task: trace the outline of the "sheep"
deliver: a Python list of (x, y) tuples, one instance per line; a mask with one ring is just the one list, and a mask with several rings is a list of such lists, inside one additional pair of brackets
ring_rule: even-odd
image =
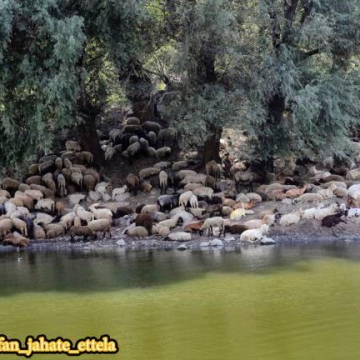
[(71, 172), (71, 176), (70, 178), (72, 183), (76, 184), (79, 188), (81, 191), (83, 184), (83, 175), (80, 173), (73, 171)]
[(192, 194), (189, 200), (189, 201), (191, 208), (197, 208), (198, 206), (198, 199), (196, 195), (194, 194)]
[(348, 210), (348, 214), (347, 217), (349, 218), (356, 217), (360, 217), (360, 208), (351, 208)]
[(73, 221), (74, 226), (81, 226), (82, 224), (81, 218), (79, 216), (75, 216), (74, 220)]
[(158, 143), (159, 147), (164, 147), (164, 146), (172, 148), (173, 147), (176, 145), (177, 136), (177, 132), (175, 128), (170, 127), (166, 129), (161, 129), (158, 134)]
[(189, 183), (184, 186), (184, 190), (192, 191), (196, 189), (196, 188), (203, 187), (203, 185), (202, 184), (194, 183)]
[(158, 123), (151, 121), (146, 121), (142, 124), (142, 128), (147, 132), (152, 131), (156, 133), (158, 135), (161, 129), (161, 127)]
[(171, 233), (162, 240), (169, 241), (187, 241), (191, 240), (191, 234), (187, 232), (173, 232), (175, 233)]
[(240, 240), (243, 241), (248, 241), (253, 242), (261, 240), (264, 236), (266, 234), (269, 232), (269, 226), (265, 224), (263, 224), (260, 228), (256, 229), (252, 229), (246, 230), (240, 235)]
[(95, 179), (91, 174), (88, 174), (83, 176), (83, 181), (84, 187), (86, 190), (87, 191), (93, 191), (94, 189), (96, 184), (96, 180)]
[(295, 199), (293, 201), (294, 204), (301, 203), (309, 203), (313, 202), (315, 203), (319, 203), (323, 201), (323, 197), (319, 194), (315, 193), (306, 193)]
[(75, 226), (75, 225), (71, 227), (69, 232), (70, 234), (70, 241), (73, 242), (75, 236), (83, 236), (84, 241), (87, 241), (87, 237), (92, 237), (94, 240), (96, 237), (96, 233), (87, 226)]
[(11, 244), (15, 246), (19, 246), (24, 247), (29, 245), (29, 239), (28, 239), (25, 237), (21, 236), (17, 236), (13, 234), (7, 234), (3, 240), (4, 244)]
[(39, 173), (40, 175), (48, 172), (52, 172), (50, 171), (53, 170), (55, 164), (54, 160), (49, 160), (45, 162), (39, 164), (38, 169), (39, 167)]
[(159, 210), (157, 204), (152, 204), (154, 205), (147, 205), (143, 206), (141, 210), (141, 214), (151, 214), (157, 212)]
[(183, 193), (182, 193), (179, 198), (179, 206), (184, 206), (186, 208), (191, 197), (191, 196), (195, 194), (191, 191), (187, 191)]
[(96, 207), (100, 204), (94, 204), (89, 206), (89, 210), (94, 214), (95, 219), (107, 219), (110, 223), (111, 225), (112, 221), (112, 217), (113, 217), (112, 211), (106, 208), (98, 208)]
[(163, 212), (166, 210), (170, 210), (176, 207), (178, 203), (179, 197), (181, 195), (177, 194), (172, 194), (174, 195), (162, 195), (158, 197), (157, 202), (158, 207), (159, 205), (159, 210)]
[(5, 235), (6, 235), (11, 231), (13, 227), (13, 223), (11, 219), (7, 218), (0, 220), (0, 238), (3, 239)]
[(126, 125), (140, 125), (141, 122), (139, 121), (141, 120), (136, 117), (130, 117), (126, 119)]
[(322, 196), (324, 200), (329, 198), (334, 197), (334, 190), (335, 190), (337, 186), (334, 184), (333, 184), (326, 189), (322, 189), (316, 193)]
[(28, 177), (25, 182), (26, 182), (27, 186), (28, 185), (34, 184), (41, 185), (42, 181), (42, 177), (39, 175), (33, 175), (35, 176)]
[(152, 186), (150, 183), (143, 181), (140, 184), (140, 188), (139, 186), (140, 191), (144, 192), (148, 192), (147, 193), (151, 191), (153, 187)]
[(231, 234), (241, 234), (245, 231), (250, 229), (247, 226), (239, 224), (235, 224), (231, 225), (225, 225), (224, 230), (224, 237), (226, 232), (227, 232)]
[(186, 160), (182, 160), (182, 161), (175, 162), (172, 166), (172, 170), (175, 171), (179, 171), (179, 170), (187, 168), (189, 164), (188, 163)]
[(44, 182), (47, 188), (54, 194), (56, 193), (56, 184), (54, 180), (52, 179), (47, 179), (45, 180), (44, 181)]
[(167, 219), (159, 222), (158, 224), (164, 226), (165, 226), (171, 229), (177, 227), (181, 219), (178, 215), (175, 216), (170, 219)]
[(130, 144), (126, 151), (127, 151), (129, 162), (131, 165), (133, 162), (133, 161), (140, 151), (141, 146), (139, 142), (135, 142), (135, 143)]
[(116, 138), (120, 135), (122, 130), (120, 129), (112, 129), (109, 133), (109, 137), (113, 143), (115, 142)]
[(139, 178), (141, 181), (145, 179), (146, 178), (150, 177), (154, 175), (158, 175), (159, 174), (161, 170), (159, 168), (151, 167), (149, 168), (145, 168), (139, 171)]
[(170, 229), (167, 227), (163, 225), (155, 224), (157, 225), (153, 225), (152, 230), (152, 234), (156, 235), (157, 234), (161, 236), (166, 236), (170, 234)]
[(97, 183), (95, 187), (95, 192), (96, 192), (103, 196), (104, 194), (108, 195), (112, 192), (112, 188), (110, 183), (108, 182), (99, 182), (101, 183)]
[(159, 177), (160, 193), (162, 194), (166, 194), (166, 190), (168, 185), (168, 176), (166, 172), (162, 170), (161, 172), (160, 170)]
[(342, 198), (346, 198), (348, 196), (348, 192), (346, 188), (345, 189), (341, 187), (336, 187), (334, 191), (333, 189), (333, 194), (337, 197)]
[(20, 207), (24, 206), (24, 205), (21, 199), (19, 198), (13, 198), (9, 199), (9, 203), (10, 202), (12, 203), (17, 207), (21, 206)]
[(214, 218), (210, 218), (206, 219), (204, 223), (200, 229), (202, 231), (207, 229), (208, 231), (208, 236), (213, 235), (213, 227), (218, 227), (220, 228), (220, 232), (219, 236), (221, 236), (221, 234), (224, 230), (224, 219), (221, 217), (212, 217)]
[(116, 152), (114, 147), (108, 146), (105, 151), (105, 160), (108, 161), (106, 160), (111, 160), (113, 157), (115, 153)]
[(297, 211), (283, 215), (282, 215), (280, 220), (279, 223), (280, 226), (287, 226), (298, 223), (300, 221), (303, 211), (302, 209), (298, 209)]
[(316, 210), (314, 218), (317, 220), (321, 220), (326, 216), (335, 214), (339, 207), (338, 204), (334, 203), (329, 206), (325, 208), (318, 209)]
[(6, 201), (4, 204), (5, 212), (6, 210), (6, 215), (8, 216), (15, 211), (16, 211), (16, 205), (9, 201)]
[(15, 194), (15, 198), (20, 198), (23, 203), (23, 205), (29, 209), (30, 210), (32, 210), (34, 206), (34, 200), (33, 198), (29, 196), (24, 193), (20, 192), (16, 192)]
[(54, 220), (56, 218), (48, 214), (39, 212), (36, 215), (35, 220), (34, 218), (34, 223), (38, 225), (46, 225), (52, 223)]
[(180, 181), (180, 184), (185, 185), (189, 183), (200, 183), (203, 185), (205, 185), (207, 177), (207, 175), (203, 174), (198, 174), (194, 175), (188, 174), (190, 175), (186, 175), (184, 179)]
[(315, 217), (315, 215), (319, 209), (323, 207), (323, 204), (319, 204), (318, 207), (314, 208), (312, 208), (304, 209), (302, 215), (301, 214), (302, 219), (307, 219), (307, 220), (316, 218)]
[(98, 183), (100, 182), (100, 176), (98, 172), (94, 169), (90, 168), (88, 168), (84, 170), (83, 173), (84, 177), (86, 175), (92, 175), (94, 178), (97, 184)]
[(125, 186), (118, 188), (114, 188), (112, 191), (112, 200), (116, 200), (116, 198), (117, 196), (122, 195), (127, 191), (127, 185), (123, 185)]
[(49, 239), (56, 238), (64, 234), (65, 233), (65, 229), (60, 223), (58, 224), (48, 224), (45, 229), (46, 233), (46, 238)]
[(211, 205), (208, 205), (206, 208), (206, 212), (209, 213), (210, 217), (217, 213), (220, 215), (222, 215), (222, 211), (223, 207), (222, 204), (215, 204)]
[(285, 196), (288, 198), (295, 198), (300, 196), (304, 194), (306, 190), (307, 190), (311, 187), (310, 186), (308, 183), (301, 188), (294, 189), (290, 189), (286, 191)]
[(94, 220), (94, 214), (91, 212), (85, 210), (85, 208), (84, 208), (78, 204), (77, 203), (74, 207), (73, 211), (77, 214), (80, 218), (88, 223), (93, 220)]
[(169, 147), (162, 147), (156, 150), (156, 155), (157, 159), (163, 159), (169, 157), (171, 154), (171, 148)]
[(147, 150), (147, 153), (148, 157), (152, 158), (156, 158), (157, 154), (156, 149), (150, 146), (149, 146)]
[(55, 165), (57, 169), (61, 170), (63, 166), (63, 159), (61, 157), (57, 157), (55, 160)]
[(153, 225), (153, 219), (151, 215), (145, 213), (141, 213), (136, 216), (135, 221), (136, 226), (142, 226), (146, 228), (149, 234), (151, 234)]
[(152, 215), (153, 220), (158, 222), (168, 219), (168, 215), (164, 213), (157, 211), (159, 212), (155, 212), (151, 213), (151, 217)]
[(81, 200), (85, 199), (86, 196), (84, 194), (74, 193), (67, 196), (67, 197), (69, 201), (70, 205), (74, 205), (78, 204)]
[(183, 226), (183, 230), (186, 232), (198, 232), (200, 236), (203, 232), (204, 231), (200, 230), (204, 222), (205, 221), (192, 221), (185, 223)]
[(106, 219), (96, 219), (98, 220), (93, 220), (88, 223), (88, 227), (95, 233), (98, 232), (103, 231), (103, 239), (105, 236), (106, 232), (108, 232), (111, 239), (111, 233), (110, 228), (111, 230), (111, 225), (109, 221)]
[(42, 192), (38, 190), (26, 190), (25, 192), (25, 196), (26, 195), (32, 198), (33, 200), (37, 200), (38, 201), (44, 198), (44, 196)]
[(67, 151), (80, 152), (81, 152), (81, 147), (79, 142), (77, 141), (70, 141), (70, 140), (65, 143), (65, 147)]
[(51, 213), (54, 213), (55, 211), (55, 201), (51, 199), (47, 198), (46, 199), (42, 199), (38, 200), (35, 206), (35, 209), (40, 210), (47, 211)]
[(56, 161), (54, 160), (58, 157), (57, 156), (56, 154), (49, 154), (51, 155), (47, 155), (40, 158), (39, 163), (43, 163), (49, 161)]
[(15, 217), (11, 217), (11, 220), (13, 224), (14, 228), (18, 229), (23, 234), (21, 235), (27, 236), (27, 223), (20, 219)]
[(341, 212), (335, 214), (326, 216), (321, 220), (321, 225), (325, 227), (333, 227), (342, 222), (346, 224), (346, 221), (340, 218), (344, 214)]
[(34, 228), (33, 229), (34, 238), (37, 239), (44, 239), (46, 236), (44, 229), (40, 226), (36, 224), (33, 224)]
[(130, 193), (133, 193), (136, 197), (139, 187), (140, 181), (139, 177), (134, 174), (129, 174), (126, 178), (126, 183), (129, 189)]
[(139, 139), (140, 147), (140, 152), (146, 155), (148, 152), (149, 144), (147, 140), (143, 138), (141, 138)]
[(193, 190), (194, 195), (195, 195), (199, 198), (203, 200), (206, 199), (206, 201), (211, 200), (213, 196), (214, 192), (214, 190), (205, 186), (201, 187), (199, 187)]
[(84, 158), (84, 162), (86, 162), (86, 164), (91, 165), (93, 162), (93, 154), (91, 152), (87, 151), (82, 151), (82, 154)]
[(27, 231), (27, 232), (29, 239), (34, 239), (35, 237), (35, 226), (33, 220), (33, 219), (26, 217), (22, 216), (18, 217), (26, 223)]
[(27, 184), (21, 183), (19, 186), (18, 190), (22, 192), (25, 192), (23, 191), (27, 190), (31, 189), (29, 185)]
[(75, 212), (71, 212), (69, 213), (64, 215), (60, 218), (60, 222), (64, 224), (66, 229), (69, 229), (73, 223), (75, 218), (77, 217), (77, 214)]
[(0, 188), (4, 190), (8, 190), (15, 191), (17, 190), (20, 184), (20, 182), (16, 180), (7, 177), (3, 179), (0, 184)]
[(28, 168), (28, 175), (37, 175), (38, 173), (38, 165), (40, 164), (31, 164)]
[(128, 229), (126, 229), (124, 233), (132, 237), (147, 237), (149, 234), (148, 230), (145, 227), (141, 226), (136, 226), (136, 227)]

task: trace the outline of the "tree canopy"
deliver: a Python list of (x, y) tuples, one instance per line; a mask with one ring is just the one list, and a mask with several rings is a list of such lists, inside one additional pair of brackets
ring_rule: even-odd
[(122, 87), (137, 114), (145, 119), (157, 117), (150, 105), (156, 91), (163, 89), (163, 111), (161, 115), (171, 125), (182, 129), (182, 145), (205, 144), (204, 159), (209, 160), (217, 155), (210, 151), (219, 140), (223, 127), (237, 127), (248, 131), (251, 140), (253, 155), (270, 167), (274, 156), (293, 153), (300, 157), (311, 157), (332, 154), (341, 155), (346, 148), (348, 131), (358, 126), (360, 113), (359, 70), (360, 34), (358, 23), (360, 16), (360, 5), (357, 0), (178, 0), (136, 0), (110, 1), (39, 0), (35, 1), (0, 0), (0, 161), (7, 164), (17, 162), (34, 153), (36, 149), (50, 150), (54, 136), (63, 127), (82, 125), (90, 147), (98, 139), (94, 129), (94, 118)]

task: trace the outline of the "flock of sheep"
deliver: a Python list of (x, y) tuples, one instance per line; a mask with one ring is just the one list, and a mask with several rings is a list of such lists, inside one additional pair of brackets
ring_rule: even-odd
[[(127, 223), (123, 233), (133, 238), (144, 238), (153, 235), (165, 240), (182, 241), (191, 240), (191, 234), (224, 236), (228, 234), (239, 234), (242, 241), (257, 242), (267, 238), (273, 226), (286, 227), (304, 221), (315, 219), (326, 227), (333, 227), (349, 218), (357, 218), (360, 214), (360, 169), (342, 169), (341, 175), (318, 169), (314, 166), (309, 168), (302, 184), (296, 183), (292, 177), (279, 175), (268, 184), (259, 184), (256, 190), (247, 193), (239, 192), (244, 188), (251, 189), (263, 176), (242, 162), (234, 163), (230, 171), (231, 179), (224, 179), (222, 166), (213, 160), (206, 164), (204, 174), (189, 169), (189, 163), (185, 160), (174, 162), (164, 160), (170, 153), (176, 141), (175, 129), (163, 129), (156, 123), (146, 122), (141, 125), (137, 118), (128, 118), (124, 127), (110, 132), (108, 141), (102, 144), (108, 160), (115, 151), (119, 151), (132, 162), (140, 153), (161, 160), (150, 167), (140, 170), (138, 174), (128, 174), (122, 187), (112, 188), (111, 183), (104, 180), (92, 166), (93, 158), (91, 152), (83, 151), (77, 141), (66, 141), (66, 150), (58, 154), (45, 156), (29, 167), (27, 178), (22, 182), (9, 178), (2, 179), (0, 194), (0, 238), (3, 243), (26, 247), (33, 239), (51, 239), (68, 235), (70, 240), (94, 238), (100, 233), (111, 236), (111, 227), (118, 224), (117, 218)], [(135, 204), (139, 192), (160, 192), (155, 203), (130, 206), (129, 199)], [(293, 205), (296, 210), (282, 214), (275, 207), (260, 210), (263, 201), (275, 201)], [(252, 214), (252, 220), (246, 220)]]

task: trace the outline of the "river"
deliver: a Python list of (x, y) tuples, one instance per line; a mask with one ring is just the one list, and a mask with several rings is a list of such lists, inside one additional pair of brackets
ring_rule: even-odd
[[(332, 242), (331, 243), (285, 244), (268, 247), (251, 246), (232, 251), (225, 248), (190, 251), (165, 250), (126, 251), (120, 247), (108, 250), (25, 251), (0, 253), (0, 333), (24, 341), (26, 336), (44, 334), (49, 338), (63, 337), (73, 341), (88, 336), (99, 337), (105, 333), (117, 341), (120, 351), (116, 354), (81, 355), (79, 359), (116, 360), (239, 360), (356, 359), (360, 359), (360, 243)], [(31, 359), (70, 359), (65, 355), (36, 354)], [(1, 359), (19, 359), (14, 355), (1, 355)]]

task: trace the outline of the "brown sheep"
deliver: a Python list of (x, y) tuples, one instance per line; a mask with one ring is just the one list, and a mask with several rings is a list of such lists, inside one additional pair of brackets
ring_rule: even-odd
[(8, 190), (15, 191), (17, 190), (20, 184), (19, 181), (7, 177), (3, 179), (0, 185), (0, 188), (4, 190)]
[(68, 168), (64, 168), (61, 170), (61, 174), (65, 177), (66, 182), (69, 183), (71, 178), (71, 172)]
[(93, 175), (89, 174), (83, 176), (83, 180), (84, 188), (88, 191), (93, 191), (95, 187), (96, 183), (96, 181)]
[(65, 233), (65, 228), (62, 226), (58, 224), (50, 224), (46, 226), (46, 238), (49, 239), (57, 238)]
[(37, 175), (38, 173), (38, 168), (39, 164), (31, 164), (28, 169), (28, 174), (31, 175)]
[(41, 191), (45, 198), (54, 198), (55, 194), (49, 189), (44, 186), (41, 185), (31, 184), (30, 187), (32, 190), (36, 190)]
[(66, 204), (65, 203), (64, 201), (56, 201), (55, 206), (55, 210), (57, 215), (60, 216), (64, 215), (65, 209)]
[(18, 190), (22, 192), (25, 192), (25, 190), (29, 190), (31, 189), (29, 185), (27, 184), (21, 183), (19, 186)]
[(151, 215), (141, 213), (136, 216), (135, 221), (136, 226), (142, 226), (147, 229), (148, 233), (151, 234), (152, 230), (153, 223), (153, 219)]
[(150, 183), (143, 181), (142, 183), (141, 181), (140, 187), (140, 191), (145, 192), (150, 192), (152, 189), (152, 185)]
[(132, 193), (136, 196), (139, 189), (140, 181), (139, 177), (134, 174), (129, 174), (126, 179), (126, 182), (129, 189), (130, 193)]
[(91, 152), (87, 151), (83, 151), (82, 154), (84, 159), (84, 163), (85, 162), (89, 165), (91, 165), (93, 161), (93, 154)]
[(13, 235), (15, 234), (9, 234), (7, 235), (6, 235), (3, 241), (4, 244), (10, 244), (16, 246), (24, 247), (29, 245), (30, 242), (29, 239), (23, 236), (18, 235), (18, 236)]
[(36, 176), (32, 176), (26, 179), (25, 183), (29, 185), (34, 184), (41, 185), (42, 183), (42, 177), (39, 175), (34, 175)]
[(0, 190), (0, 197), (7, 197), (5, 198), (10, 199), (11, 197), (10, 193), (6, 190)]
[(70, 140), (66, 142), (65, 145), (66, 150), (69, 151), (79, 152), (81, 151), (81, 147), (79, 142), (75, 141), (70, 141)]
[(86, 175), (92, 175), (94, 178), (97, 184), (98, 183), (100, 182), (100, 177), (99, 173), (94, 169), (90, 168), (89, 169), (85, 169), (83, 172), (84, 177)]
[(55, 165), (57, 169), (61, 170), (63, 166), (63, 159), (61, 157), (57, 157), (55, 160)]
[(96, 238), (96, 233), (93, 231), (87, 226), (72, 226), (70, 230), (70, 239), (73, 243), (75, 235), (76, 236), (83, 236), (83, 238), (86, 242), (87, 241), (87, 237), (90, 236), (94, 239)]
[(13, 223), (11, 219), (7, 218), (4, 217), (4, 218), (0, 220), (0, 238), (3, 239), (5, 235), (6, 235), (11, 231), (13, 227)]

